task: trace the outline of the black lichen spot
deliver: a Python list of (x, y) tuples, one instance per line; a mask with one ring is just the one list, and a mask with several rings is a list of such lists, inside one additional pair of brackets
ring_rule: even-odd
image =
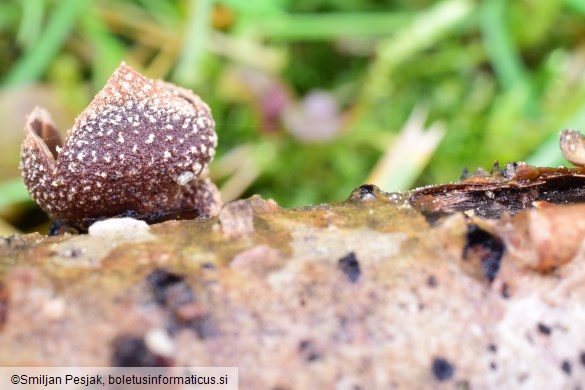
[(61, 253), (61, 255), (66, 258), (77, 258), (81, 256), (85, 253), (85, 249), (83, 248), (77, 248), (72, 247), (64, 249)]
[(360, 265), (356, 257), (354, 252), (350, 252), (349, 254), (338, 260), (338, 268), (343, 272), (350, 282), (355, 283), (359, 278), (361, 274), (361, 270)]
[(543, 334), (548, 336), (549, 335), (552, 333), (552, 328), (542, 323), (538, 323), (537, 327), (539, 332)]
[(317, 350), (313, 342), (309, 340), (304, 340), (299, 343), (299, 351), (306, 361), (311, 362), (317, 360), (321, 358), (321, 356)]
[(438, 282), (435, 276), (433, 275), (432, 275), (428, 277), (426, 282), (429, 287), (433, 288), (437, 286), (438, 284)]
[(502, 297), (506, 299), (510, 298), (511, 294), (510, 293), (510, 289), (508, 283), (503, 283), (501, 287), (501, 293)]
[(449, 379), (453, 376), (455, 369), (453, 365), (450, 362), (443, 358), (434, 358), (432, 365), (432, 370), (435, 377), (437, 379), (440, 381), (444, 381)]
[(580, 355), (580, 361), (583, 366), (585, 366), (585, 352), (581, 352)]
[(142, 338), (131, 336), (118, 336), (113, 342), (112, 366), (117, 367), (160, 367), (169, 366), (170, 362), (169, 360), (154, 354), (149, 350)]
[(467, 259), (469, 254), (472, 253), (480, 259), (485, 276), (490, 283), (494, 280), (499, 270), (501, 259), (505, 250), (505, 246), (502, 240), (498, 237), (490, 233), (483, 230), (474, 224), (469, 224), (466, 236), (466, 240), (463, 252), (463, 258)]
[(156, 269), (148, 275), (147, 280), (151, 288), (155, 301), (169, 311), (170, 315), (170, 319), (167, 329), (170, 334), (175, 334), (178, 330), (187, 328), (195, 332), (199, 338), (204, 339), (217, 335), (218, 332), (214, 322), (205, 308), (206, 306), (197, 299), (190, 286), (185, 282), (184, 277), (161, 269)]
[(562, 362), (561, 368), (566, 374), (570, 376), (571, 374), (572, 368), (570, 362), (565, 360), (565, 361)]
[(497, 346), (494, 344), (490, 344), (488, 347), (489, 351), (494, 353), (497, 352)]
[(6, 321), (8, 317), (8, 308), (9, 294), (8, 289), (5, 284), (1, 281), (0, 282), (0, 329)]
[(137, 212), (133, 210), (127, 210), (119, 215), (120, 218), (133, 218), (138, 219), (140, 216), (141, 215)]
[(490, 362), (490, 368), (495, 371), (496, 369), (497, 371), (497, 364), (494, 362)]
[(151, 288), (156, 302), (161, 305), (165, 305), (167, 302), (170, 294), (169, 291), (170, 288), (177, 285), (183, 281), (184, 277), (179, 275), (168, 272), (160, 269), (156, 269), (148, 275), (147, 280)]
[(72, 226), (59, 220), (54, 220), (51, 224), (48, 231), (48, 236), (56, 236), (63, 235), (66, 233), (74, 234), (78, 234), (79, 230)]

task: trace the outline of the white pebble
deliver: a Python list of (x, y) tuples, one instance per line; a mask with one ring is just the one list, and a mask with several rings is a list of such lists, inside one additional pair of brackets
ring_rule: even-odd
[(145, 336), (145, 343), (150, 351), (158, 355), (165, 357), (173, 357), (175, 350), (175, 343), (164, 329), (158, 328), (153, 328), (148, 331)]
[(96, 222), (90, 226), (88, 232), (90, 236), (97, 237), (108, 237), (115, 236), (121, 238), (131, 239), (152, 238), (152, 236), (149, 232), (151, 227), (146, 222), (130, 218), (112, 218)]

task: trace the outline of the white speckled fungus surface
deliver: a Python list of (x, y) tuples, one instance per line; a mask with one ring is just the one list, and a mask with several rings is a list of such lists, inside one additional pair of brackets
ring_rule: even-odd
[(129, 212), (149, 221), (153, 215), (158, 217), (165, 212), (173, 214), (182, 210), (196, 210), (196, 215), (213, 215), (219, 211), (219, 194), (216, 187), (202, 175), (214, 155), (217, 139), (210, 109), (199, 97), (188, 90), (160, 81), (150, 80), (122, 63), (105, 86), (76, 120), (63, 143), (48, 113), (43, 108), (36, 108), (28, 117), (22, 149), (21, 169), (25, 184), (33, 199), (48, 213), (66, 222), (83, 227), (88, 225), (87, 221), (122, 215)]

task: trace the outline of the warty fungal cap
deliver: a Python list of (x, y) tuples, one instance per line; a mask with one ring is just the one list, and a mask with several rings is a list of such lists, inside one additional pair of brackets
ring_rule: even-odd
[(191, 217), (218, 214), (220, 205), (219, 193), (214, 184), (206, 178), (207, 166), (214, 156), (217, 139), (210, 109), (199, 97), (190, 91), (166, 82), (149, 80), (123, 62), (89, 105), (76, 119), (73, 128), (68, 131), (64, 144), (47, 110), (36, 107), (27, 119), (20, 166), (25, 185), (34, 200), (49, 214), (63, 221), (85, 229), (91, 221), (109, 217), (129, 214), (149, 222), (155, 222), (188, 212)]

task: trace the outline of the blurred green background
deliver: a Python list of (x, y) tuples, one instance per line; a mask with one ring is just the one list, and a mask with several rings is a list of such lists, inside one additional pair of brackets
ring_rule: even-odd
[(162, 78), (193, 89), (212, 107), (219, 137), (218, 154), (210, 170), (226, 201), (258, 193), (288, 208), (342, 199), (356, 186), (371, 181), (387, 191), (407, 190), (415, 186), (457, 180), (463, 167), (491, 167), (491, 163), (523, 160), (536, 165), (563, 165), (557, 144), (558, 131), (566, 127), (585, 130), (585, 0), (442, 0), (175, 0), (2, 0), (0, 10), (0, 234), (39, 230), (45, 233), (47, 221), (23, 188), (18, 169), (19, 153), (25, 116), (37, 105), (48, 108), (64, 133), (122, 60), (150, 78)]

